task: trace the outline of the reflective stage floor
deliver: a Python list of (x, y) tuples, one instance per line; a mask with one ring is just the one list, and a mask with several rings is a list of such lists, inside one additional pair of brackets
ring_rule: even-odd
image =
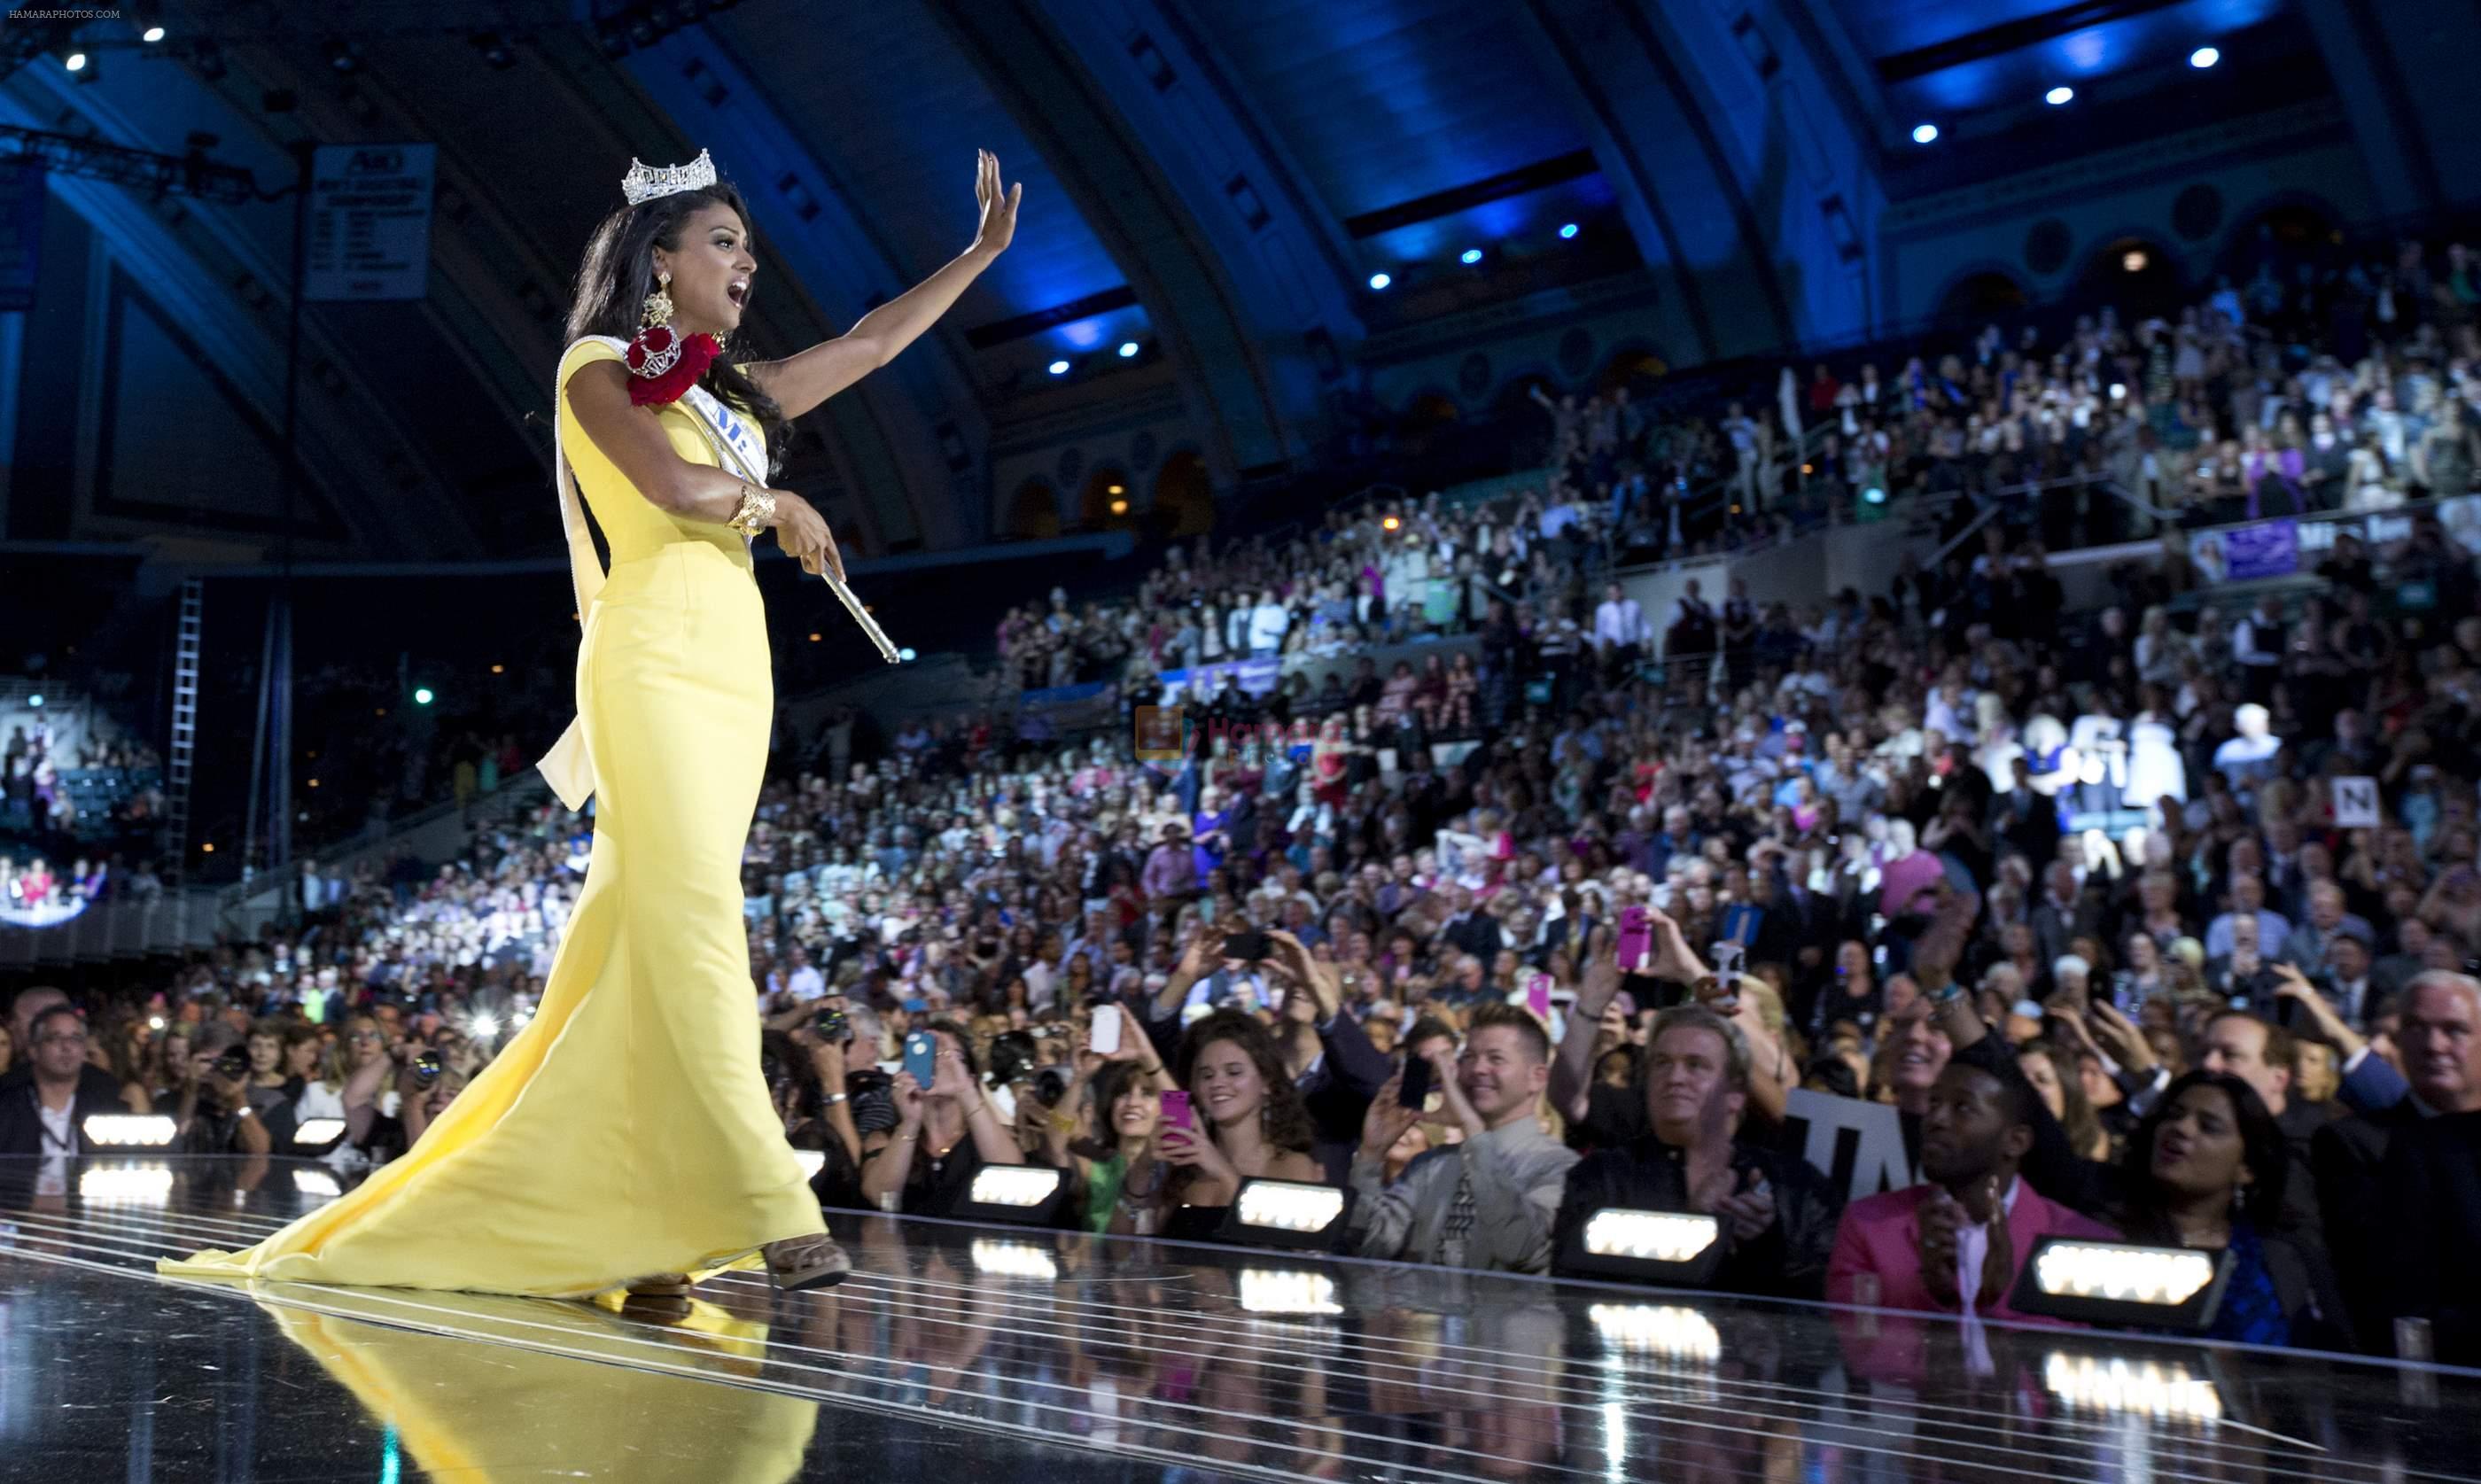
[(757, 1484), (798, 1479), (1222, 1479), (1963, 1480), (2481, 1479), (2481, 1374), (2056, 1331), (2013, 1329), (1625, 1288), (1461, 1277), (1427, 1270), (870, 1217), (838, 1222), (858, 1270), (838, 1289), (779, 1297), (758, 1274), (726, 1274), (679, 1314), (411, 1290), (166, 1283), (150, 1270), (156, 1256), (246, 1243), (335, 1193), (325, 1170), (279, 1161), (130, 1159), (52, 1168), (0, 1159), (0, 1477), (16, 1482), (608, 1479)]

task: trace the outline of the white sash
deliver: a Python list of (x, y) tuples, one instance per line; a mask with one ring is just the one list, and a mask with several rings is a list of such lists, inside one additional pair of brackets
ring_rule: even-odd
[[(570, 563), (577, 616), (582, 626), (607, 578), (593, 546), (587, 516), (564, 448), (565, 423), (561, 385), (554, 385), (556, 480)], [(701, 422), (714, 447), (729, 455), (741, 477), (763, 486), (764, 454), (756, 432), (731, 408), (693, 383), (682, 399)], [(597, 786), (580, 717), (574, 717), (536, 767), (565, 807), (581, 811)], [(625, 356), (628, 342), (615, 336), (589, 336), (581, 338), (608, 346)], [(565, 365), (574, 344), (564, 349), (561, 364)]]

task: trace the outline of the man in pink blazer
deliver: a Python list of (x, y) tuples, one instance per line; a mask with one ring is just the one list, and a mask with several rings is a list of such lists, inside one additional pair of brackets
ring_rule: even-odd
[[(2037, 1241), (2052, 1235), (2117, 1240), (2111, 1229), (2043, 1197), (2018, 1178), (2018, 1166), (2032, 1144), (2037, 1110), (2030, 1086), (1955, 1059), (1943, 1068), (1931, 1089), (1921, 1127), (1920, 1162), (1925, 1184), (1852, 1202), (1842, 1213), (1827, 1273), (1826, 1295), (1830, 1302), (1979, 1315), (1995, 1319), (2036, 1323), (2006, 1304), (2021, 1266)], [(1874, 1298), (1859, 1281), (1875, 1279)]]

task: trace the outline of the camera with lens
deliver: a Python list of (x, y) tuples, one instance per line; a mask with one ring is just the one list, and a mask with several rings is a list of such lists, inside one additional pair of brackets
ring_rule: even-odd
[(246, 1047), (237, 1044), (226, 1049), (218, 1056), (214, 1064), (214, 1074), (222, 1079), (233, 1080), (244, 1080), (249, 1074), (251, 1069), (249, 1057)]
[(1047, 1107), (1058, 1107), (1065, 1098), (1070, 1080), (1070, 1072), (1066, 1067), (1052, 1066), (1039, 1069), (1034, 1075), (1033, 1085), (1036, 1099)]
[(442, 1075), (443, 1064), (439, 1055), (434, 1050), (425, 1049), (412, 1057), (408, 1065), (418, 1087), (428, 1088), (435, 1084)]
[(821, 1039), (830, 1045), (839, 1046), (847, 1044), (853, 1038), (848, 1016), (844, 1010), (832, 1007), (822, 1007), (812, 1020), (812, 1029)]
[(992, 1044), (989, 1054), (989, 1070), (993, 1085), (1010, 1085), (1029, 1080), (1038, 1057), (1038, 1049), (1032, 1035), (1023, 1031), (1010, 1031), (998, 1036)]

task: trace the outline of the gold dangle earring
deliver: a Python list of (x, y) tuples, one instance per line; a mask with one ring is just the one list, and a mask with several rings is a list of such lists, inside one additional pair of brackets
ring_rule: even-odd
[(667, 292), (669, 272), (660, 271), (657, 290), (645, 298), (641, 326), (626, 351), (624, 360), (633, 374), (651, 382), (672, 370), (682, 357), (682, 342), (669, 325), (674, 309)]

